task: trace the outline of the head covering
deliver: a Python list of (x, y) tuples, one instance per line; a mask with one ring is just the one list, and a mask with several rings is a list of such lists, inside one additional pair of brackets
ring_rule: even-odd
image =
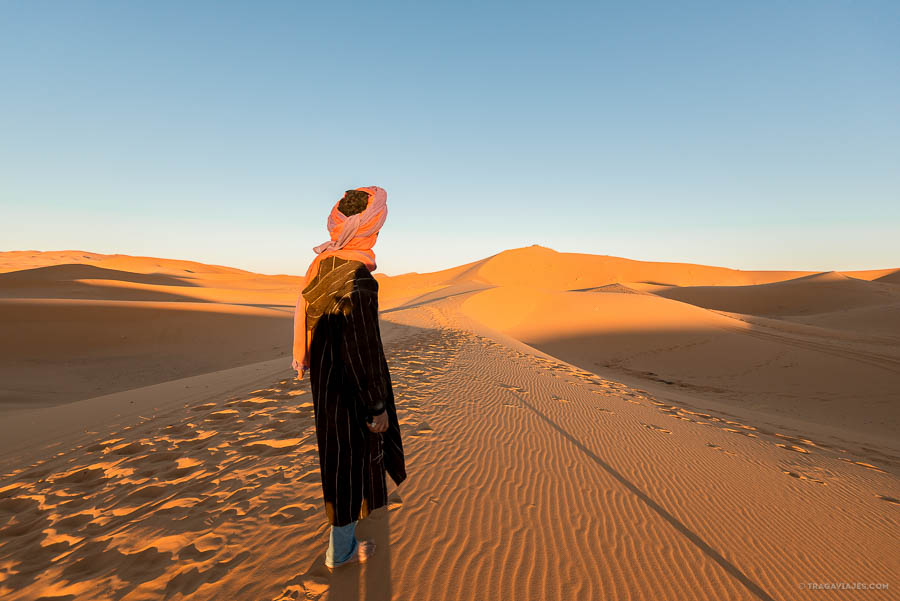
[[(386, 194), (385, 190), (376, 186), (356, 188), (367, 193), (369, 197), (366, 209), (360, 213), (348, 217), (339, 211), (340, 199), (333, 207), (328, 217), (327, 224), (331, 239), (312, 248), (317, 255), (308, 267), (301, 290), (307, 286), (317, 274), (320, 261), (330, 255), (363, 262), (371, 272), (376, 268), (375, 255), (372, 249), (377, 239), (378, 232), (384, 223), (387, 215)], [(294, 316), (293, 368), (298, 370), (301, 365), (309, 368), (309, 342), (306, 327), (306, 316), (307, 302), (301, 291), (299, 296)]]

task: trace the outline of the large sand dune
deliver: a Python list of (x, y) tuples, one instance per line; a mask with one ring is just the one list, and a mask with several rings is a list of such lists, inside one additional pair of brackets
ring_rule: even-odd
[[(154, 357), (176, 367), (205, 352), (214, 358), (169, 377), (158, 367), (156, 384), (89, 399), (50, 398), (39, 408), (7, 410), (0, 441), (0, 597), (11, 601), (97, 599), (548, 599), (895, 599), (900, 498), (897, 408), (900, 374), (892, 269), (817, 275), (811, 272), (754, 272), (563, 253), (529, 246), (438, 273), (380, 276), (383, 332), (411, 477), (391, 494), (391, 505), (360, 522), (357, 535), (377, 541), (376, 554), (367, 565), (328, 572), (322, 561), (327, 539), (308, 380), (295, 380), (278, 336), (288, 341), (298, 278), (260, 275), (196, 263), (72, 253), (0, 253), (0, 312), (16, 338), (4, 338), (2, 365), (31, 395), (42, 389), (41, 374), (22, 371), (17, 344), (38, 370), (81, 352), (94, 380), (109, 387), (116, 355), (134, 370)], [(810, 591), (810, 583), (888, 583), (888, 590)], [(48, 369), (49, 388), (75, 385)], [(249, 338), (259, 349), (230, 366)], [(116, 340), (121, 327), (130, 327), (128, 344)]]
[(284, 356), (290, 347), (292, 315), (301, 278), (289, 276), (265, 276), (241, 270), (186, 261), (66, 251), (39, 253), (19, 251), (0, 254), (0, 326), (5, 334), (0, 345), (0, 410), (67, 403), (87, 398)]

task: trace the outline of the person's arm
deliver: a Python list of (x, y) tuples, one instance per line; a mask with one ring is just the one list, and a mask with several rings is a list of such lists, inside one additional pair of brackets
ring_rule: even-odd
[(367, 416), (374, 416), (383, 413), (386, 408), (385, 402), (391, 387), (390, 376), (385, 368), (385, 364), (378, 320), (378, 291), (364, 288), (349, 292), (341, 301), (342, 309), (345, 319), (343, 336), (342, 353), (348, 375), (357, 388)]
[(292, 368), (299, 372), (299, 377), (302, 378), (303, 372), (309, 369), (308, 360), (304, 346), (305, 336), (302, 336), (305, 325), (305, 317), (304, 313), (305, 309), (302, 293), (299, 294), (294, 313), (293, 328), (292, 361)]

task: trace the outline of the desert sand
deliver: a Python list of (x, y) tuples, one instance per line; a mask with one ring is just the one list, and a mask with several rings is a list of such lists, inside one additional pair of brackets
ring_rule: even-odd
[[(440, 272), (379, 277), (383, 337), (403, 432), (409, 479), (391, 492), (391, 503), (360, 522), (356, 536), (376, 540), (376, 555), (365, 564), (329, 572), (323, 562), (327, 540), (308, 378), (298, 381), (289, 367), (290, 324), (300, 279), (182, 261), (73, 251), (0, 253), (0, 374), (4, 379), (0, 400), (0, 595), (4, 600), (283, 599), (542, 599), (716, 600), (895, 599), (900, 585), (900, 439), (897, 422), (900, 393), (900, 268), (847, 272), (749, 271), (568, 253), (531, 245)], [(881, 587), (877, 590), (816, 590), (833, 583)]]
[(0, 414), (9, 409), (56, 405), (284, 356), (290, 350), (293, 308), (301, 278), (294, 276), (266, 276), (226, 267), (184, 261), (69, 251), (47, 252), (20, 251), (0, 253), (0, 326), (5, 334), (0, 349)]

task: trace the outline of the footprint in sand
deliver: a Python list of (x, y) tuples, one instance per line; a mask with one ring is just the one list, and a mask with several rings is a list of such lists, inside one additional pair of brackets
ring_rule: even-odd
[(519, 393), (523, 393), (523, 394), (528, 392), (526, 388), (518, 386), (508, 384), (500, 382), (497, 382), (497, 385), (507, 390), (514, 391)]
[(723, 428), (724, 431), (730, 432), (738, 434), (749, 437), (758, 438), (756, 435), (751, 432), (746, 431), (732, 428)]
[(278, 404), (277, 401), (272, 399), (259, 397), (253, 397), (255, 398), (241, 399), (229, 402), (224, 405), (227, 407), (238, 407), (260, 409)]
[(818, 445), (812, 441), (804, 438), (792, 436), (776, 432), (773, 435), (800, 445), (812, 446), (814, 447)]
[(653, 430), (659, 431), (667, 434), (671, 434), (671, 431), (669, 430), (656, 425), (640, 422), (641, 424), (650, 429)]
[(411, 437), (416, 437), (429, 434), (434, 430), (426, 421), (421, 421), (410, 434)]
[(190, 598), (195, 591), (205, 584), (218, 581), (226, 574), (251, 557), (251, 552), (243, 551), (229, 560), (216, 562), (203, 571), (194, 566), (184, 569), (175, 576), (169, 580), (161, 597), (166, 599), (180, 594), (185, 598)]
[(269, 521), (273, 523), (282, 524), (300, 523), (308, 516), (318, 511), (318, 507), (309, 503), (297, 503), (286, 505), (282, 507), (268, 517)]
[(840, 457), (839, 459), (846, 462), (855, 464), (866, 468), (875, 471), (882, 473), (887, 473), (886, 471), (879, 468), (871, 464), (859, 461), (855, 461), (844, 457)]
[(205, 418), (205, 421), (219, 421), (229, 419), (240, 415), (239, 411), (232, 409), (223, 410), (211, 413)]
[(789, 445), (781, 443), (775, 443), (775, 446), (788, 450), (805, 454), (809, 454), (809, 451), (801, 447), (794, 445)]
[(782, 470), (782, 474), (783, 473), (792, 477), (796, 479), (804, 480), (808, 480), (822, 485), (826, 485), (827, 483), (821, 480), (799, 473), (795, 471), (786, 470)]
[(196, 412), (207, 410), (216, 407), (216, 403), (205, 403), (207, 404), (203, 404), (196, 406), (193, 407), (189, 410)]
[(727, 455), (735, 456), (736, 454), (735, 452), (729, 451), (723, 448), (718, 445), (711, 443), (707, 443), (706, 446), (717, 450)]
[(296, 576), (286, 584), (281, 594), (272, 601), (280, 601), (315, 600), (321, 598), (329, 591), (329, 586), (328, 579), (324, 573), (320, 575), (316, 575), (311, 572), (310, 573)]
[(90, 453), (102, 451), (104, 452), (108, 452), (109, 447), (118, 443), (125, 439), (120, 438), (116, 438), (96, 443), (95, 443), (85, 448), (86, 452)]
[(58, 474), (48, 478), (54, 484), (69, 484), (87, 488), (100, 486), (108, 481), (106, 474), (104, 469), (99, 467), (83, 467), (81, 468), (75, 468), (71, 471)]
[(292, 438), (290, 439), (271, 439), (254, 441), (243, 445), (242, 449), (246, 452), (264, 456), (281, 455), (293, 453), (303, 440), (299, 438)]
[(130, 443), (126, 443), (107, 449), (111, 453), (118, 455), (137, 455), (146, 446), (139, 441), (135, 441)]

